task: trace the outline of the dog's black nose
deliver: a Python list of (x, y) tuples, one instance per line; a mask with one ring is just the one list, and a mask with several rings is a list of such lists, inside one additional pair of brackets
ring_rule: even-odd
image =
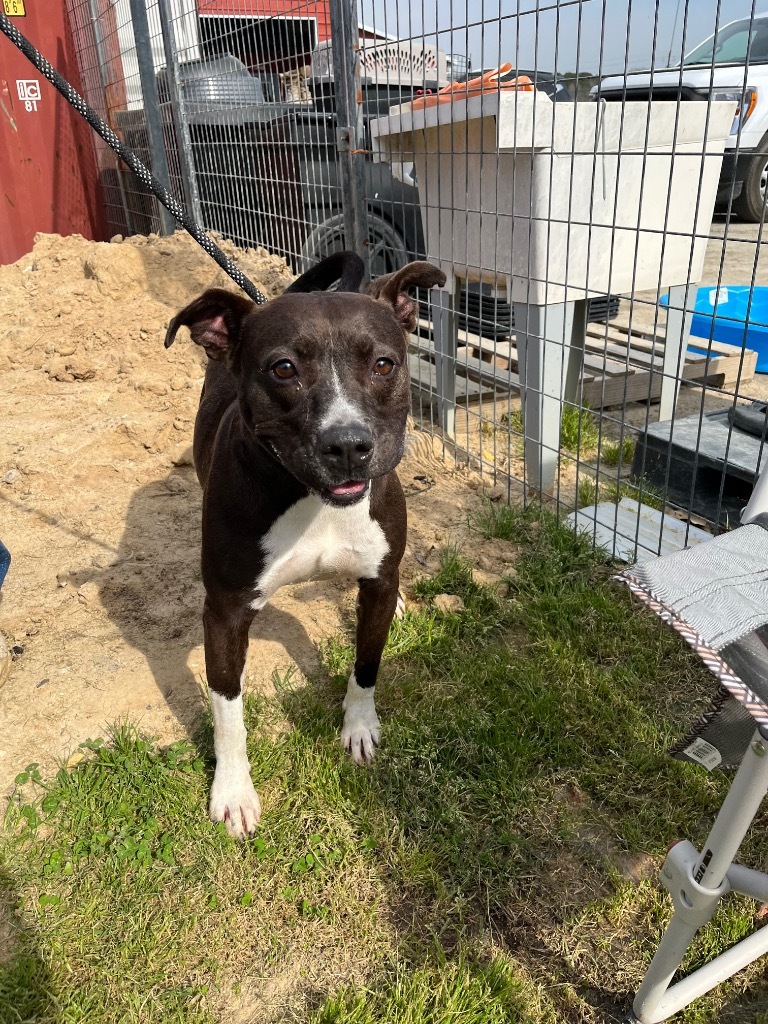
[(351, 477), (369, 461), (373, 453), (374, 443), (372, 432), (360, 423), (355, 425), (335, 425), (325, 430), (319, 437), (320, 451), (326, 464), (346, 477)]

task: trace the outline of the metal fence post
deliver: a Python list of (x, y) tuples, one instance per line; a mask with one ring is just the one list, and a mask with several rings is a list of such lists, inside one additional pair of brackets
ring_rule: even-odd
[(357, 23), (357, 6), (355, 0), (330, 0), (330, 11), (335, 100), (337, 123), (337, 142), (340, 161), (340, 183), (346, 247), (358, 253), (364, 261), (369, 275), (369, 251), (364, 182), (363, 126), (362, 121), (359, 49), (359, 31)]
[[(164, 186), (170, 190), (170, 178), (164, 140), (164, 136), (154, 66), (145, 0), (130, 0), (130, 8), (137, 59), (139, 70), (150, 149), (152, 171)], [(172, 234), (176, 228), (173, 216), (159, 203), (160, 233), (164, 235)]]
[[(104, 102), (105, 119), (114, 129), (107, 93), (108, 82), (105, 76), (105, 71), (107, 64), (104, 53), (104, 41), (102, 35), (102, 29), (96, 5), (96, 0), (89, 0), (89, 11), (91, 16), (97, 60), (99, 79), (101, 83)], [(115, 158), (116, 177), (126, 226), (129, 234), (134, 234), (130, 208), (126, 194), (123, 179), (123, 171), (120, 165), (119, 158)]]
[(196, 175), (189, 127), (186, 116), (182, 84), (179, 77), (178, 58), (173, 24), (168, 0), (158, 0), (158, 10), (161, 26), (166, 62), (166, 77), (173, 114), (173, 118), (177, 133), (179, 162), (185, 199), (192, 217), (197, 223), (202, 224), (203, 220)]

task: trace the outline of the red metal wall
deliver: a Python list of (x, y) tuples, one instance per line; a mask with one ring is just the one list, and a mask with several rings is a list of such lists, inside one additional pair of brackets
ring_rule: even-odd
[[(35, 232), (78, 233), (92, 239), (104, 239), (105, 227), (92, 132), (88, 125), (5, 36), (0, 35), (0, 264), (12, 263), (32, 248)], [(77, 91), (82, 92), (75, 51), (64, 0), (25, 0), (26, 17), (14, 18), (14, 23)], [(19, 96), (18, 82), (38, 83), (39, 100), (25, 103)]]
[(250, 15), (261, 18), (290, 16), (317, 19), (318, 42), (331, 38), (329, 6), (327, 0), (198, 0), (198, 10), (200, 14), (211, 15)]

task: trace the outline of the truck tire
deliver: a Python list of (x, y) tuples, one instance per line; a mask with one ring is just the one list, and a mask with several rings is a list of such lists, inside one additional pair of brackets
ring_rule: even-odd
[(766, 200), (766, 185), (768, 181), (768, 153), (759, 153), (750, 162), (748, 171), (745, 177), (740, 195), (733, 200), (733, 210), (741, 220), (752, 222), (759, 222), (763, 219)]
[[(404, 239), (394, 227), (381, 217), (369, 211), (367, 216), (371, 263), (371, 273), (374, 278), (400, 269), (408, 263), (409, 257)], [(337, 213), (320, 222), (307, 237), (301, 249), (302, 263), (302, 272), (330, 254), (344, 250), (344, 220), (342, 214)]]

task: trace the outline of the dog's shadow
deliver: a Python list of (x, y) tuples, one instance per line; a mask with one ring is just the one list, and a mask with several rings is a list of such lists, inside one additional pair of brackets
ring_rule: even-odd
[[(97, 583), (101, 603), (127, 644), (142, 654), (169, 709), (190, 736), (197, 731), (208, 705), (204, 673), (202, 611), (205, 594), (200, 571), (201, 492), (192, 466), (185, 465), (137, 489), (131, 497), (117, 556), (110, 557), (109, 563), (73, 574), (74, 584)], [(301, 623), (287, 612), (268, 606), (257, 617), (251, 631), (249, 660), (259, 657), (258, 646), (260, 639), (278, 642), (306, 677), (317, 669), (317, 649)]]

